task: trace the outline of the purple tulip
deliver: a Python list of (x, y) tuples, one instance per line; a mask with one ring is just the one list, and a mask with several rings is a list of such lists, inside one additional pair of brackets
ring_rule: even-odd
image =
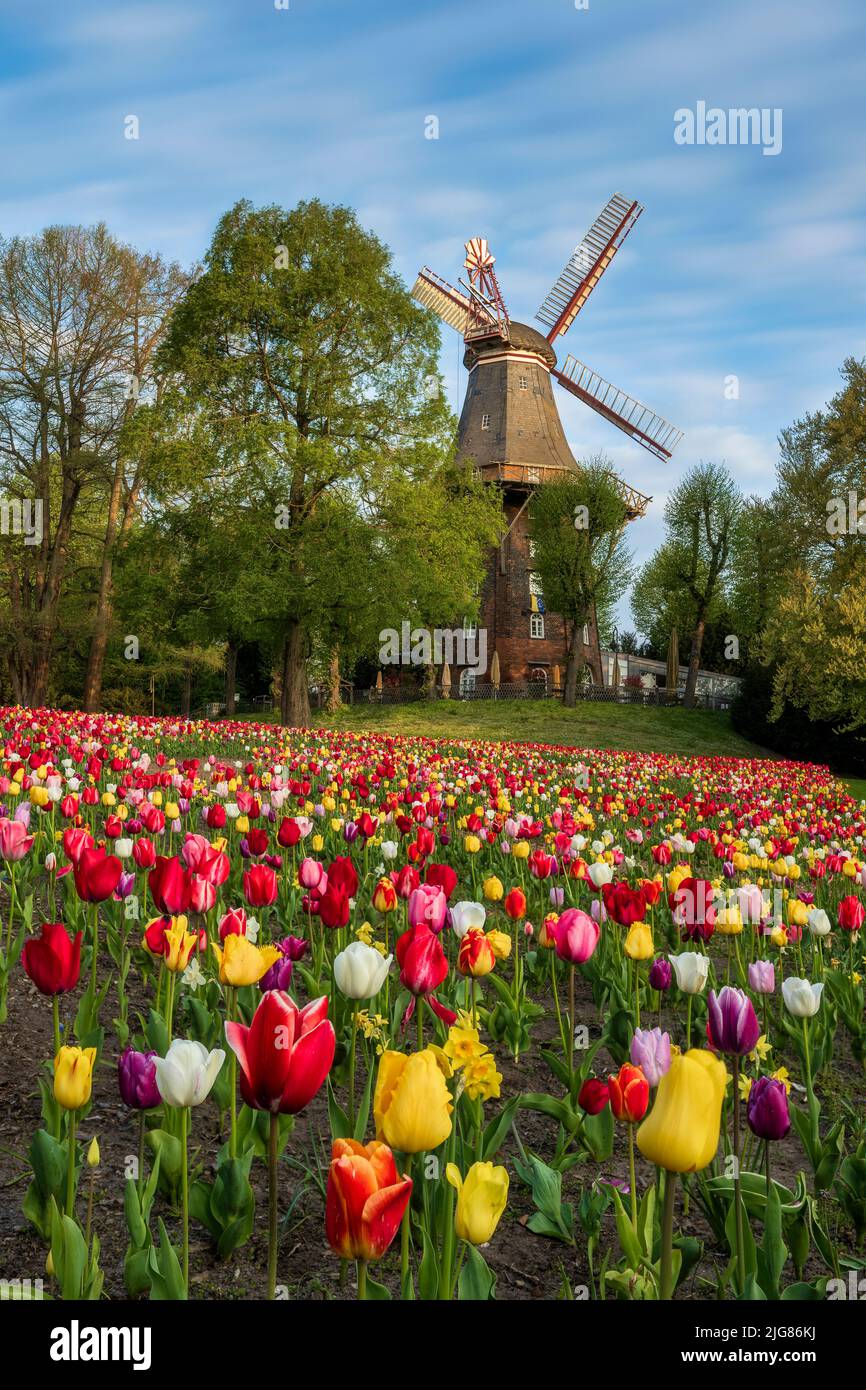
[(779, 1140), (785, 1138), (791, 1127), (788, 1099), (785, 1085), (782, 1081), (766, 1076), (760, 1076), (752, 1085), (747, 1102), (747, 1121), (750, 1128), (757, 1137), (766, 1140)]
[(723, 986), (718, 995), (711, 989), (708, 998), (708, 1029), (710, 1040), (716, 1049), (727, 1054), (741, 1056), (753, 1051), (760, 1035), (760, 1028), (753, 1004), (745, 992), (730, 986)]
[(343, 836), (345, 841), (350, 844), (354, 842), (358, 835), (358, 826), (353, 822), (347, 822), (343, 828)]
[(758, 960), (748, 965), (748, 980), (750, 988), (758, 994), (767, 995), (774, 993), (775, 989), (775, 968), (773, 962), (765, 960)]
[(135, 884), (135, 877), (134, 873), (122, 873), (115, 890), (113, 896), (117, 900), (123, 900), (130, 896), (133, 891)]
[(161, 1104), (162, 1099), (157, 1086), (155, 1060), (158, 1054), (153, 1050), (139, 1052), (129, 1047), (121, 1055), (118, 1062), (118, 1078), (121, 1097), (126, 1105), (135, 1109), (146, 1110), (155, 1108)]
[(668, 959), (663, 956), (653, 961), (649, 971), (648, 981), (651, 988), (664, 993), (670, 988), (672, 979), (672, 968)]
[(274, 989), (287, 990), (291, 981), (294, 962), (300, 960), (309, 948), (309, 943), (306, 939), (287, 935), (281, 942), (275, 944), (282, 954), (281, 959), (275, 962), (260, 980), (258, 985), (263, 992)]
[(31, 804), (29, 800), (20, 803), (17, 805), (13, 815), (13, 821), (22, 824), (29, 829), (31, 814)]
[(550, 888), (549, 893), (550, 902), (554, 908), (561, 908), (564, 903), (564, 889), (559, 886)]
[(648, 1030), (636, 1029), (630, 1047), (630, 1059), (633, 1065), (640, 1067), (644, 1073), (651, 1087), (657, 1086), (662, 1076), (667, 1073), (671, 1065), (671, 1044), (669, 1034), (657, 1027)]

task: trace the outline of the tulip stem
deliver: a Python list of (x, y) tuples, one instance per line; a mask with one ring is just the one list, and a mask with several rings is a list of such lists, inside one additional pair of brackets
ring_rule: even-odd
[(182, 1170), (182, 1211), (183, 1233), (183, 1274), (184, 1286), (187, 1299), (189, 1295), (189, 1195), (188, 1172), (188, 1137), (190, 1112), (188, 1107), (184, 1106), (181, 1109)]
[(631, 1211), (633, 1231), (637, 1234), (638, 1226), (638, 1217), (635, 1160), (635, 1149), (634, 1124), (628, 1123), (629, 1164)]
[[(230, 1054), (230, 1158), (235, 1159), (237, 1152), (237, 1055), (232, 1047)], [(237, 990), (229, 986), (228, 995), (228, 1019), (234, 1023), (236, 1017)]]
[(93, 999), (95, 1002), (97, 991), (97, 967), (99, 948), (98, 905), (94, 902), (91, 906), (92, 921), (91, 926), (92, 952), (91, 971), (91, 990)]
[(690, 993), (687, 1000), (687, 1017), (686, 1040), (686, 1049), (688, 1052), (691, 1048), (691, 1035), (692, 1013), (692, 1001), (693, 997)]
[[(418, 999), (416, 1015), (417, 1039), (417, 1048), (419, 1052), (424, 1050), (423, 1008), (423, 996)], [(473, 979), (473, 1022), (474, 1020), (474, 981)]]
[(568, 1051), (569, 1091), (571, 1092), (574, 1072), (574, 1044), (576, 1024), (575, 1011), (575, 966), (571, 965), (569, 973), (569, 1030)]
[[(348, 1091), (348, 1117), (351, 1132), (354, 1136), (355, 1120), (355, 1079), (356, 1057), (356, 1041), (358, 1022), (359, 1002), (355, 999), (352, 1013), (349, 1058)], [(359, 1298), (362, 1296), (360, 1292), (361, 1280), (360, 1261), (359, 1263)], [(366, 1284), (366, 1267), (363, 1277)]]
[(359, 1259), (357, 1262), (357, 1295), (359, 1301), (366, 1300), (367, 1295), (366, 1291), (367, 1287), (367, 1261)]
[(60, 1038), (59, 1003), (59, 997), (56, 993), (52, 999), (53, 1025), (54, 1045), (55, 1057), (59, 1051), (61, 1043)]
[(145, 1144), (146, 1122), (145, 1111), (141, 1109), (139, 1116), (138, 1170), (138, 1193), (140, 1198), (143, 1190), (144, 1180), (144, 1150)]
[[(410, 1232), (411, 1212), (411, 1195), (403, 1214), (401, 1228), (401, 1296), (403, 1300), (414, 1298), (409, 1261)], [(412, 1161), (413, 1155), (406, 1153), (405, 1158), (405, 1178), (411, 1178)]]
[(69, 1110), (68, 1115), (67, 1138), (67, 1186), (65, 1215), (71, 1218), (74, 1213), (75, 1177), (76, 1129), (76, 1110)]
[(733, 1082), (732, 1095), (733, 1117), (733, 1140), (735, 1165), (734, 1176), (734, 1188), (738, 1281), (740, 1294), (744, 1293), (746, 1274), (743, 1223), (743, 1212), (740, 1171), (740, 1132), (739, 1087), (740, 1059), (738, 1054), (733, 1055)]
[[(268, 1155), (269, 1244), (268, 1249), (268, 1298), (271, 1302), (275, 1299), (277, 1262), (278, 1231), (277, 1188), (277, 1157), (279, 1122), (277, 1114), (270, 1112)], [(359, 1297), (360, 1295), (360, 1271), (359, 1273)]]
[(671, 1301), (673, 1294), (672, 1265), (673, 1220), (677, 1173), (665, 1170), (662, 1224), (661, 1271), (661, 1301)]

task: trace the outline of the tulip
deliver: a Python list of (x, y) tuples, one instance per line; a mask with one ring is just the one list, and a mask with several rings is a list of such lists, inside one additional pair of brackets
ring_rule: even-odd
[(757, 960), (748, 964), (748, 978), (749, 986), (756, 994), (768, 995), (775, 992), (775, 968), (773, 962), (764, 960)]
[(711, 1043), (717, 1050), (738, 1057), (753, 1051), (760, 1035), (760, 1027), (752, 1002), (743, 991), (727, 985), (722, 987), (718, 995), (711, 989), (708, 998), (708, 1032)]
[(578, 1094), (578, 1104), (585, 1113), (595, 1115), (601, 1112), (609, 1102), (610, 1096), (607, 1084), (596, 1078), (590, 1077), (583, 1083)]
[(21, 955), (22, 964), (27, 974), (42, 994), (54, 996), (72, 989), (78, 983), (80, 971), (81, 930), (71, 941), (63, 923), (43, 923), (39, 937), (29, 938), (24, 944)]
[(650, 968), (648, 979), (649, 986), (659, 992), (666, 992), (670, 987), (672, 980), (672, 968), (670, 963), (665, 957), (658, 957)]
[(505, 897), (503, 905), (507, 916), (516, 921), (522, 920), (526, 915), (527, 901), (524, 892), (519, 888), (512, 888)]
[(452, 1129), (450, 1094), (436, 1053), (430, 1048), (409, 1055), (387, 1050), (380, 1057), (373, 1107), (377, 1138), (382, 1139), (393, 1148), (407, 1155), (434, 1150), (448, 1138)]
[(239, 988), (257, 983), (272, 966), (280, 960), (281, 952), (276, 946), (266, 945), (260, 948), (254, 945), (245, 935), (228, 934), (221, 947), (211, 942), (211, 948), (217, 958), (221, 983)]
[(29, 852), (33, 845), (34, 837), (27, 834), (27, 826), (17, 819), (0, 818), (0, 858), (7, 862), (14, 863), (21, 861)]
[(837, 918), (839, 926), (844, 930), (852, 933), (861, 930), (866, 916), (866, 908), (855, 895), (848, 895), (840, 900), (837, 911)]
[(343, 1259), (356, 1259), (359, 1265), (359, 1297), (365, 1297), (366, 1262), (380, 1260), (391, 1245), (410, 1201), (413, 1184), (409, 1177), (399, 1178), (391, 1148), (376, 1140), (366, 1146), (351, 1138), (334, 1140), (328, 1178), (326, 1201), (326, 1235), (331, 1248)]
[(118, 1059), (118, 1079), (121, 1098), (128, 1107), (144, 1111), (155, 1108), (161, 1103), (161, 1097), (157, 1082), (155, 1062), (158, 1054), (152, 1050), (139, 1052), (128, 1046)]
[(458, 883), (458, 876), (451, 866), (443, 864), (430, 863), (426, 869), (425, 878), (426, 883), (440, 887), (445, 895), (449, 901)]
[(769, 1142), (785, 1138), (790, 1129), (791, 1124), (787, 1092), (784, 1082), (762, 1074), (755, 1080), (751, 1087), (747, 1103), (747, 1123), (754, 1134), (759, 1138)]
[(220, 939), (223, 943), (228, 935), (246, 935), (247, 927), (247, 916), (243, 908), (229, 910), (219, 921), (218, 932)]
[(422, 884), (412, 892), (408, 900), (407, 915), (409, 926), (413, 927), (423, 924), (435, 932), (440, 932), (444, 924), (447, 911), (447, 899), (441, 888), (430, 884)]
[(83, 847), (73, 870), (74, 880), (77, 894), (82, 901), (97, 904), (111, 897), (117, 886), (123, 870), (121, 861), (115, 855), (107, 855), (104, 849)]
[(191, 876), (189, 871), (183, 868), (179, 859), (157, 856), (154, 866), (148, 876), (148, 885), (155, 905), (165, 916), (175, 916), (183, 913), (190, 907), (191, 887)]
[(483, 977), (491, 972), (495, 965), (495, 956), (490, 943), (482, 930), (474, 927), (468, 929), (461, 939), (458, 955), (457, 966), (460, 973), (473, 979)]
[(655, 1088), (671, 1066), (671, 1043), (669, 1034), (657, 1027), (647, 1030), (636, 1028), (630, 1046), (630, 1057), (633, 1064), (641, 1069), (649, 1082), (650, 1087)]
[(278, 881), (274, 870), (265, 864), (257, 864), (243, 873), (243, 892), (249, 906), (256, 907), (271, 906), (277, 900), (278, 890)]
[(812, 984), (806, 978), (790, 977), (782, 981), (782, 995), (785, 1006), (791, 1015), (805, 1020), (815, 1015), (819, 1009), (823, 987), (823, 983)]
[(512, 950), (512, 939), (507, 933), (494, 929), (489, 929), (485, 935), (496, 960), (508, 960)]
[(54, 1096), (58, 1103), (67, 1111), (75, 1111), (87, 1104), (91, 1095), (93, 1067), (96, 1055), (96, 1048), (90, 1047), (85, 1049), (75, 1046), (61, 1046), (54, 1059)]
[(319, 862), (311, 858), (305, 858), (301, 863), (298, 870), (298, 877), (300, 885), (308, 890), (320, 889), (324, 892), (327, 880), (324, 868)]
[(620, 925), (630, 928), (634, 923), (643, 921), (647, 908), (647, 898), (640, 889), (632, 889), (626, 882), (615, 883), (602, 883), (602, 896), (604, 906), (609, 916)]
[(486, 919), (486, 910), (482, 904), (474, 901), (463, 901), (455, 904), (451, 909), (451, 920), (452, 928), (458, 938), (462, 938), (470, 928), (483, 929)]
[(327, 1017), (328, 1000), (324, 997), (313, 1001), (300, 1011), (290, 996), (279, 991), (269, 991), (263, 995), (249, 1027), (237, 1022), (227, 1021), (224, 1026), (227, 1042), (239, 1060), (241, 1072), (240, 1082), (242, 1098), (251, 1108), (268, 1111), (272, 1114), (300, 1112), (321, 1088), (332, 1064), (336, 1043), (333, 1027)]
[(397, 896), (394, 886), (388, 878), (381, 878), (377, 884), (372, 896), (372, 905), (379, 913), (386, 914), (396, 910)]
[(185, 970), (198, 939), (197, 933), (187, 931), (187, 919), (184, 915), (171, 919), (170, 925), (166, 925), (163, 940), (163, 951), (166, 968), (173, 973), (179, 973)]
[[(401, 1021), (404, 1027), (412, 1017), (418, 999), (425, 999), (437, 1016), (450, 1027), (457, 1016), (438, 1001), (434, 993), (448, 975), (448, 963), (439, 936), (423, 924), (405, 931), (397, 941), (395, 950), (400, 972), (400, 980), (413, 996)], [(419, 1016), (419, 1042), (422, 1024)]]
[(673, 955), (669, 957), (675, 976), (678, 988), (684, 993), (691, 996), (701, 992), (704, 988), (707, 981), (710, 961), (707, 957), (695, 952), (683, 952), (678, 955)]
[(333, 966), (335, 983), (345, 996), (354, 1000), (371, 1000), (382, 988), (393, 956), (383, 957), (377, 950), (361, 941), (354, 941), (335, 957)]
[(827, 913), (823, 910), (815, 908), (809, 914), (807, 920), (808, 929), (812, 935), (821, 938), (827, 936), (831, 930), (831, 924)]
[(635, 921), (629, 929), (623, 948), (627, 957), (635, 961), (640, 961), (649, 959), (653, 956), (654, 950), (652, 931), (643, 921)]
[(560, 915), (553, 930), (556, 952), (559, 957), (573, 965), (585, 963), (593, 954), (598, 944), (600, 933), (599, 925), (586, 913), (578, 909), (570, 908)]
[(625, 1062), (616, 1075), (609, 1076), (608, 1081), (609, 1097), (612, 1111), (616, 1119), (633, 1124), (640, 1122), (645, 1115), (649, 1101), (650, 1084), (641, 1067)]
[(598, 890), (602, 889), (605, 885), (611, 883), (613, 876), (613, 870), (606, 862), (598, 862), (589, 866), (588, 873), (590, 879), (594, 887)]
[(351, 859), (347, 857), (336, 857), (327, 872), (328, 884), (341, 888), (345, 891), (347, 898), (353, 898), (357, 895), (358, 887), (358, 876)]
[(188, 1144), (190, 1109), (202, 1103), (210, 1093), (225, 1058), (225, 1050), (215, 1049), (210, 1052), (199, 1041), (175, 1039), (171, 1043), (165, 1058), (155, 1058), (157, 1087), (164, 1102), (181, 1110), (182, 1194), (183, 1252), (183, 1275), (185, 1288), (188, 1295), (189, 1281), (189, 1223)]
[(494, 1166), (492, 1162), (476, 1162), (471, 1165), (464, 1179), (455, 1163), (448, 1163), (446, 1167), (447, 1182), (458, 1191), (454, 1223), (457, 1236), (475, 1246), (487, 1244), (491, 1239), (506, 1207), (509, 1185), (509, 1176), (503, 1165)]
[(275, 944), (281, 956), (265, 973), (258, 982), (260, 991), (277, 990), (287, 991), (291, 982), (294, 962), (301, 960), (310, 947), (310, 943), (305, 939), (290, 935)]

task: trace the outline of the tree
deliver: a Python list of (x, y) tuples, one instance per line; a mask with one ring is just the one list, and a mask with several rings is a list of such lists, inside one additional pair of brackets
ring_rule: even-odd
[(114, 240), (103, 225), (90, 228), (54, 226), (33, 237), (0, 241), (0, 475), (10, 508), (29, 509), (34, 522), (29, 537), (11, 536), (1, 549), (8, 614), (6, 626), (7, 662), (15, 700), (32, 706), (46, 702), (61, 602), (82, 501), (93, 502), (114, 462), (134, 366), (138, 300), (149, 293), (156, 263)]
[(434, 377), (439, 324), (433, 315), (417, 309), (392, 268), (390, 254), (379, 240), (361, 228), (353, 212), (313, 200), (288, 211), (275, 206), (257, 209), (241, 201), (221, 219), (205, 260), (205, 268), (174, 313), (159, 365), (176, 375), (180, 397), (188, 411), (204, 413), (221, 436), (224, 462), (257, 512), (259, 545), (278, 557), (279, 589), (271, 588), (272, 620), (281, 634), (282, 722), (305, 725), (309, 717), (306, 671), (316, 610), (315, 579), (322, 556), (310, 544), (317, 531), (316, 513), (331, 491), (352, 485), (361, 493), (378, 471), (399, 469), (401, 454), (422, 439), (447, 440), (451, 419), (442, 396), (426, 392), (426, 382)]
[(529, 531), (534, 547), (534, 566), (539, 576), (547, 604), (564, 617), (570, 628), (563, 703), (572, 708), (576, 702), (579, 657), (583, 627), (595, 614), (600, 624), (629, 584), (631, 575), (631, 557), (621, 537), (627, 522), (627, 509), (618, 480), (605, 460), (597, 458), (589, 461), (576, 476), (541, 486), (533, 493), (529, 506)]
[(639, 575), (632, 601), (634, 617), (640, 628), (650, 636), (654, 613), (664, 613), (665, 624), (692, 631), (684, 703), (687, 708), (693, 707), (706, 625), (724, 602), (731, 579), (743, 499), (731, 475), (723, 465), (699, 464), (687, 473), (669, 497), (665, 509), (666, 538)]

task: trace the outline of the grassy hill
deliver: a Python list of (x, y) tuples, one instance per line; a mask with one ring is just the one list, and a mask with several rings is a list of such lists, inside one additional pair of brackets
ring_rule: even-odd
[(589, 748), (612, 748), (651, 752), (655, 751), (693, 755), (727, 755), (751, 758), (774, 756), (734, 732), (728, 714), (702, 710), (580, 702), (575, 709), (566, 709), (555, 701), (441, 701), (399, 705), (356, 704), (330, 716), (323, 712), (312, 717), (315, 726), (360, 731), (366, 729), (404, 735), (540, 742)]

